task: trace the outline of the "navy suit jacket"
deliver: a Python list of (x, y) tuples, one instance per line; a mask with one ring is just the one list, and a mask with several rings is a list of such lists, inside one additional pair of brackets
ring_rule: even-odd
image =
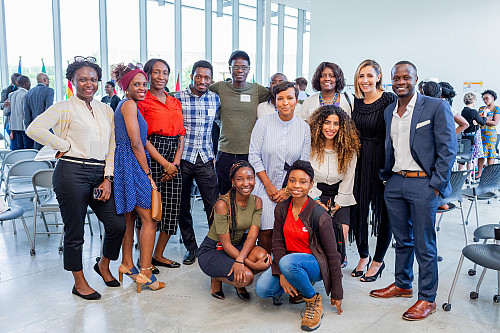
[[(438, 190), (443, 197), (447, 197), (451, 192), (451, 187), (449, 181), (451, 170), (455, 160), (457, 151), (457, 140), (453, 116), (448, 103), (443, 100), (429, 97), (418, 94), (411, 121), (410, 132), (410, 151), (412, 156), (415, 161), (430, 178), (430, 186)], [(394, 150), (390, 133), (393, 115), (393, 112), (396, 106), (396, 101), (388, 106), (384, 112), (384, 116), (386, 128), (385, 150), (386, 154), (385, 163), (385, 167), (381, 172), (381, 180), (388, 180), (393, 173), (392, 169), (395, 163)]]
[(49, 108), (53, 104), (54, 92), (52, 88), (46, 86), (42, 82), (27, 92), (24, 108), (24, 113), (25, 117), (24, 120), (26, 128), (28, 127), (35, 118)]

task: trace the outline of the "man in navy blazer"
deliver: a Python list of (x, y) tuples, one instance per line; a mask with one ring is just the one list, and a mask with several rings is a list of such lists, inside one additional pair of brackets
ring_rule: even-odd
[(384, 196), (388, 210), (389, 218), (396, 242), (395, 283), (385, 288), (371, 291), (370, 295), (378, 298), (401, 297), (412, 297), (413, 268), (414, 254), (419, 265), (418, 290), (418, 301), (403, 314), (403, 318), (409, 320), (422, 320), (437, 310), (435, 301), (438, 284), (438, 275), (435, 221), (437, 209), (438, 195), (445, 197), (451, 193), (449, 180), (457, 149), (457, 141), (453, 117), (449, 104), (442, 100), (418, 94), (415, 89), (418, 80), (416, 67), (411, 62), (401, 61), (394, 66), (391, 73), (392, 87), (398, 97), (397, 101), (386, 108), (384, 114), (386, 130), (385, 153), (386, 151), (385, 167), (381, 172), (381, 177), (386, 183)]
[[(38, 84), (27, 93), (24, 109), (24, 116), (25, 128), (27, 128), (35, 118), (49, 108), (53, 103), (54, 94), (54, 90), (49, 87), (49, 77), (44, 73), (38, 73), (36, 77)], [(39, 150), (42, 146), (38, 143), (34, 141), (34, 148)]]

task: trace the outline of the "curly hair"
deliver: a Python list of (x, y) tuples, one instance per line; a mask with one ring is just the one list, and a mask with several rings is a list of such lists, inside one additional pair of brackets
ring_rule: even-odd
[(115, 81), (118, 85), (120, 88), (121, 86), (121, 81), (124, 76), (129, 72), (135, 69), (141, 69), (136, 65), (132, 65), (134, 64), (130, 63), (127, 65), (123, 64), (125, 63), (120, 63), (111, 66), (111, 76)]
[(423, 84), (422, 89), (423, 95), (436, 98), (440, 98), (444, 93), (441, 87), (441, 85), (433, 81), (428, 81)]
[(495, 91), (491, 90), (485, 90), (482, 94), (481, 92), (481, 96), (484, 97), (484, 95), (489, 94), (493, 97), (494, 101), (495, 100), (497, 99), (497, 95)]
[(316, 157), (320, 165), (323, 163), (325, 154), (325, 143), (326, 139), (323, 133), (323, 126), (327, 118), (331, 115), (337, 115), (339, 119), (339, 130), (333, 140), (334, 149), (337, 153), (338, 159), (338, 174), (345, 173), (355, 154), (359, 154), (360, 144), (359, 133), (352, 119), (339, 107), (332, 105), (325, 105), (318, 108), (310, 117), (308, 121), (311, 131), (311, 153), (312, 157)]
[(76, 71), (84, 67), (89, 67), (95, 70), (97, 74), (98, 78), (98, 81), (101, 81), (102, 77), (102, 71), (100, 66), (94, 63), (93, 63), (86, 61), (73, 61), (75, 62), (69, 64), (66, 70), (66, 79), (70, 81), (74, 78)]
[(341, 69), (337, 64), (328, 62), (322, 62), (317, 68), (314, 74), (311, 82), (312, 86), (315, 91), (321, 91), (320, 80), (323, 70), (328, 67), (333, 71), (335, 77), (336, 83), (335, 88), (335, 92), (339, 93), (343, 90), (345, 86), (345, 82), (344, 75)]

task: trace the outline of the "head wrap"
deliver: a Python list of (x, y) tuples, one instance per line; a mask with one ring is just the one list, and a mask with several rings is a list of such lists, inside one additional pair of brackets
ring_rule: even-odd
[(138, 73), (142, 73), (148, 80), (148, 76), (143, 70), (139, 69), (135, 69), (131, 71), (127, 73), (126, 73), (120, 81), (120, 85), (123, 91), (126, 91), (128, 88), (130, 82)]
[(301, 170), (303, 171), (310, 177), (311, 181), (314, 179), (314, 170), (310, 162), (301, 160), (298, 160), (294, 162), (292, 166), (288, 168), (286, 178), (287, 183), (288, 181), (289, 176), (292, 170)]

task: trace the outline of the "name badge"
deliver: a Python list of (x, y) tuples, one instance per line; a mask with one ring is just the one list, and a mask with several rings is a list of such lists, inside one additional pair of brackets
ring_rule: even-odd
[(214, 109), (208, 109), (208, 115), (211, 117), (215, 116), (216, 110)]
[(251, 96), (246, 94), (242, 94), (241, 96), (240, 94), (240, 101), (243, 102), (251, 102)]

